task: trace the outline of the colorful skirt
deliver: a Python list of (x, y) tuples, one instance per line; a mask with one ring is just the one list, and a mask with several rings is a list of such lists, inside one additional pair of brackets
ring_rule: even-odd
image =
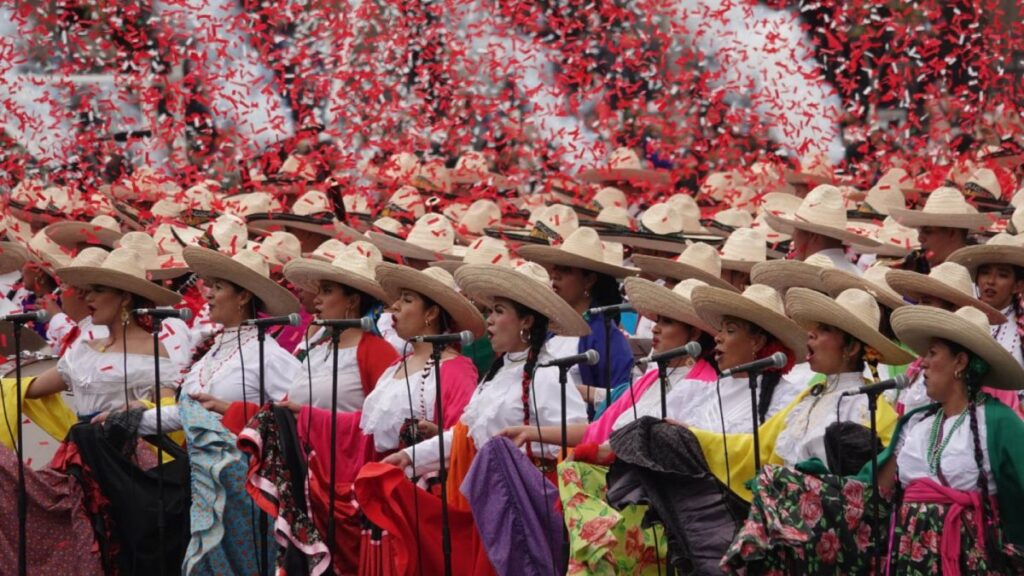
[[(770, 465), (763, 468), (757, 479), (754, 501), (747, 519), (720, 563), (725, 572), (737, 574), (869, 574), (873, 572), (872, 526), (876, 526), (880, 549), (884, 550), (890, 504), (883, 499), (879, 502), (877, 520), (873, 520), (870, 511), (871, 487), (856, 480), (833, 475), (815, 476), (786, 467)], [(883, 560), (879, 558), (877, 569), (881, 569)]]
[(647, 505), (630, 505), (620, 510), (613, 509), (606, 501), (608, 467), (578, 462), (564, 462), (559, 467), (559, 489), (569, 536), (569, 575), (658, 575), (664, 573), (667, 543), (663, 527), (658, 524), (645, 529), (641, 523), (648, 509)]

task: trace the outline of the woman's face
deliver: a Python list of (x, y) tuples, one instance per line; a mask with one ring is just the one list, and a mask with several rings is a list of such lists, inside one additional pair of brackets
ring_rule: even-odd
[(521, 317), (510, 300), (495, 297), (493, 306), (487, 318), (487, 330), (493, 350), (497, 354), (526, 350), (530, 342), (524, 342), (521, 335), (527, 335), (534, 322), (533, 316), (528, 314)]
[(304, 288), (298, 288), (298, 298), (303, 309), (308, 313), (312, 314), (316, 313), (316, 309), (315, 300), (317, 296), (317, 292), (308, 290)]
[(349, 292), (342, 286), (334, 282), (324, 280), (319, 283), (318, 291), (314, 299), (314, 309), (319, 319), (346, 319), (357, 318), (359, 313), (359, 298), (355, 291)]
[(957, 391), (959, 383), (955, 377), (956, 371), (965, 369), (968, 362), (967, 355), (963, 353), (954, 354), (947, 344), (935, 338), (922, 358), (921, 366), (923, 370), (927, 395), (936, 402), (943, 403), (950, 399)]
[(394, 328), (399, 337), (405, 340), (421, 335), (438, 334), (439, 330), (438, 322), (439, 310), (436, 306), (426, 307), (426, 302), (421, 295), (410, 290), (403, 289), (398, 299), (392, 306)]
[(838, 374), (850, 371), (852, 366), (856, 365), (857, 358), (861, 351), (855, 349), (851, 350), (845, 343), (846, 336), (843, 331), (832, 326), (819, 323), (813, 326), (808, 333), (808, 352), (807, 361), (814, 372), (827, 375)]
[(571, 306), (577, 308), (579, 304), (588, 305), (590, 300), (589, 291), (595, 280), (595, 275), (578, 268), (557, 265), (549, 269), (553, 290)]
[(655, 324), (652, 329), (652, 349), (655, 353), (659, 353), (683, 346), (692, 340), (694, 340), (699, 333), (696, 329), (685, 323), (663, 316), (658, 316), (655, 320)]
[(209, 305), (210, 318), (212, 322), (218, 323), (228, 328), (232, 328), (240, 326), (243, 320), (249, 317), (248, 313), (252, 304), (252, 294), (246, 290), (238, 288), (233, 284), (225, 280), (217, 278), (211, 278), (204, 281), (205, 297)]
[(95, 324), (110, 327), (120, 326), (122, 322), (122, 311), (130, 306), (131, 297), (128, 293), (109, 287), (97, 285), (90, 285), (85, 290), (84, 299)]
[(715, 338), (715, 358), (720, 370), (726, 370), (747, 362), (755, 360), (757, 354), (767, 343), (767, 339), (764, 334), (756, 333), (749, 322), (728, 316), (723, 319), (722, 328)]
[(1004, 264), (985, 264), (978, 267), (976, 279), (980, 299), (1000, 311), (1010, 305), (1014, 295), (1024, 289), (1024, 280), (1017, 279), (1013, 266)]
[(723, 269), (720, 277), (738, 290), (742, 291), (750, 285), (750, 277), (748, 273), (740, 271)]

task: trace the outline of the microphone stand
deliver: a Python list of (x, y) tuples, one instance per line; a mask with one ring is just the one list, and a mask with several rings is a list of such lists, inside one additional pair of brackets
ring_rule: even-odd
[(667, 365), (667, 361), (663, 360), (658, 360), (657, 362), (661, 393), (661, 417), (663, 420), (667, 418), (667, 399), (666, 397), (668, 384)]
[[(257, 332), (259, 367), (259, 402), (261, 409), (266, 401), (265, 378), (265, 360), (264, 353), (266, 334), (266, 327), (261, 324), (256, 324)], [(268, 527), (268, 517), (265, 511), (261, 510), (259, 515), (260, 553), (261, 562), (259, 563), (261, 576), (269, 576), (269, 551), (267, 543)]]
[(341, 326), (331, 325), (330, 339), (332, 354), (332, 363), (333, 369), (332, 373), (331, 424), (330, 436), (331, 440), (330, 467), (330, 484), (327, 532), (327, 540), (329, 549), (334, 546), (335, 538), (335, 517), (334, 513), (336, 502), (336, 477), (337, 449), (336, 445), (337, 431), (338, 377), (338, 347), (341, 330)]
[(748, 381), (750, 392), (752, 412), (752, 428), (754, 452), (755, 478), (761, 468), (760, 446), (759, 433), (757, 388), (760, 371), (755, 369), (748, 371)]
[(567, 454), (567, 406), (566, 389), (568, 381), (568, 372), (571, 366), (558, 365), (559, 373), (560, 393), (561, 407), (560, 405), (561, 416), (561, 451), (560, 458), (564, 461)]
[[(612, 376), (612, 366), (610, 350), (611, 344), (611, 338), (610, 333), (612, 329), (612, 322), (608, 313), (602, 313), (605, 334), (603, 355), (601, 359), (605, 360), (604, 375), (605, 384), (607, 388), (606, 395), (605, 409), (609, 408), (612, 402), (612, 393), (613, 389)], [(563, 449), (563, 459), (564, 457), (564, 447)], [(563, 399), (563, 408), (564, 406), (564, 397)]]
[(153, 340), (154, 378), (154, 397), (156, 405), (155, 413), (156, 417), (157, 481), (157, 493), (158, 567), (158, 573), (162, 576), (165, 572), (164, 554), (165, 532), (166, 527), (163, 473), (159, 469), (163, 463), (163, 451), (161, 439), (162, 433), (162, 417), (160, 389), (160, 356), (159, 352), (160, 340), (160, 334), (162, 330), (162, 320), (160, 316), (152, 315), (151, 320), (151, 333)]
[(16, 416), (18, 467), (17, 505), (18, 525), (18, 576), (27, 576), (27, 500), (24, 465), (23, 435), (22, 362), (21, 321), (12, 321), (15, 347), (15, 370), (17, 402), (16, 407)]
[(431, 358), (435, 368), (434, 373), (436, 390), (435, 407), (435, 417), (438, 427), (440, 493), (442, 508), (442, 550), (444, 562), (444, 576), (452, 576), (451, 540), (449, 518), (447, 483), (447, 468), (445, 463), (444, 426), (441, 374), (441, 356), (446, 344), (441, 342), (432, 342)]

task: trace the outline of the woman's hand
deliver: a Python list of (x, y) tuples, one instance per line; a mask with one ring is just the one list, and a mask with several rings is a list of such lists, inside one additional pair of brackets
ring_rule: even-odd
[(382, 460), (383, 463), (392, 465), (402, 470), (406, 473), (411, 476), (412, 468), (412, 462), (411, 457), (403, 450), (394, 453)]
[(105, 411), (97, 414), (90, 420), (90, 424), (100, 424), (104, 423), (109, 416), (110, 412), (109, 411)]
[(435, 437), (438, 433), (438, 427), (431, 421), (424, 419), (417, 419), (417, 426), (419, 438), (426, 439)]
[(284, 400), (275, 403), (278, 406), (287, 408), (296, 415), (299, 414), (302, 408), (302, 405), (292, 401)]
[(200, 403), (205, 409), (222, 415), (226, 413), (230, 406), (229, 402), (221, 400), (206, 393), (189, 394), (192, 399)]
[(514, 443), (516, 447), (520, 447), (529, 442), (538, 442), (536, 426), (512, 426), (500, 431), (499, 435), (510, 439)]

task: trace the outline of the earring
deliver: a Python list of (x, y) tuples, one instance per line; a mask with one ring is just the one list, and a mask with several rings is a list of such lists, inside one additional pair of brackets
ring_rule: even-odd
[(585, 289), (584, 291), (584, 295), (586, 298), (590, 298), (591, 296), (590, 290), (589, 289)]
[(424, 323), (426, 327), (430, 327), (431, 323), (431, 321), (428, 317), (428, 319), (426, 319)]
[(529, 331), (524, 328), (520, 330), (519, 335), (522, 343), (529, 344), (531, 339)]
[(122, 308), (121, 316), (121, 320), (122, 324), (127, 324), (130, 314), (129, 310), (126, 306)]
[(957, 381), (962, 381), (964, 377), (963, 370), (956, 370), (954, 373), (954, 379), (959, 380)]

